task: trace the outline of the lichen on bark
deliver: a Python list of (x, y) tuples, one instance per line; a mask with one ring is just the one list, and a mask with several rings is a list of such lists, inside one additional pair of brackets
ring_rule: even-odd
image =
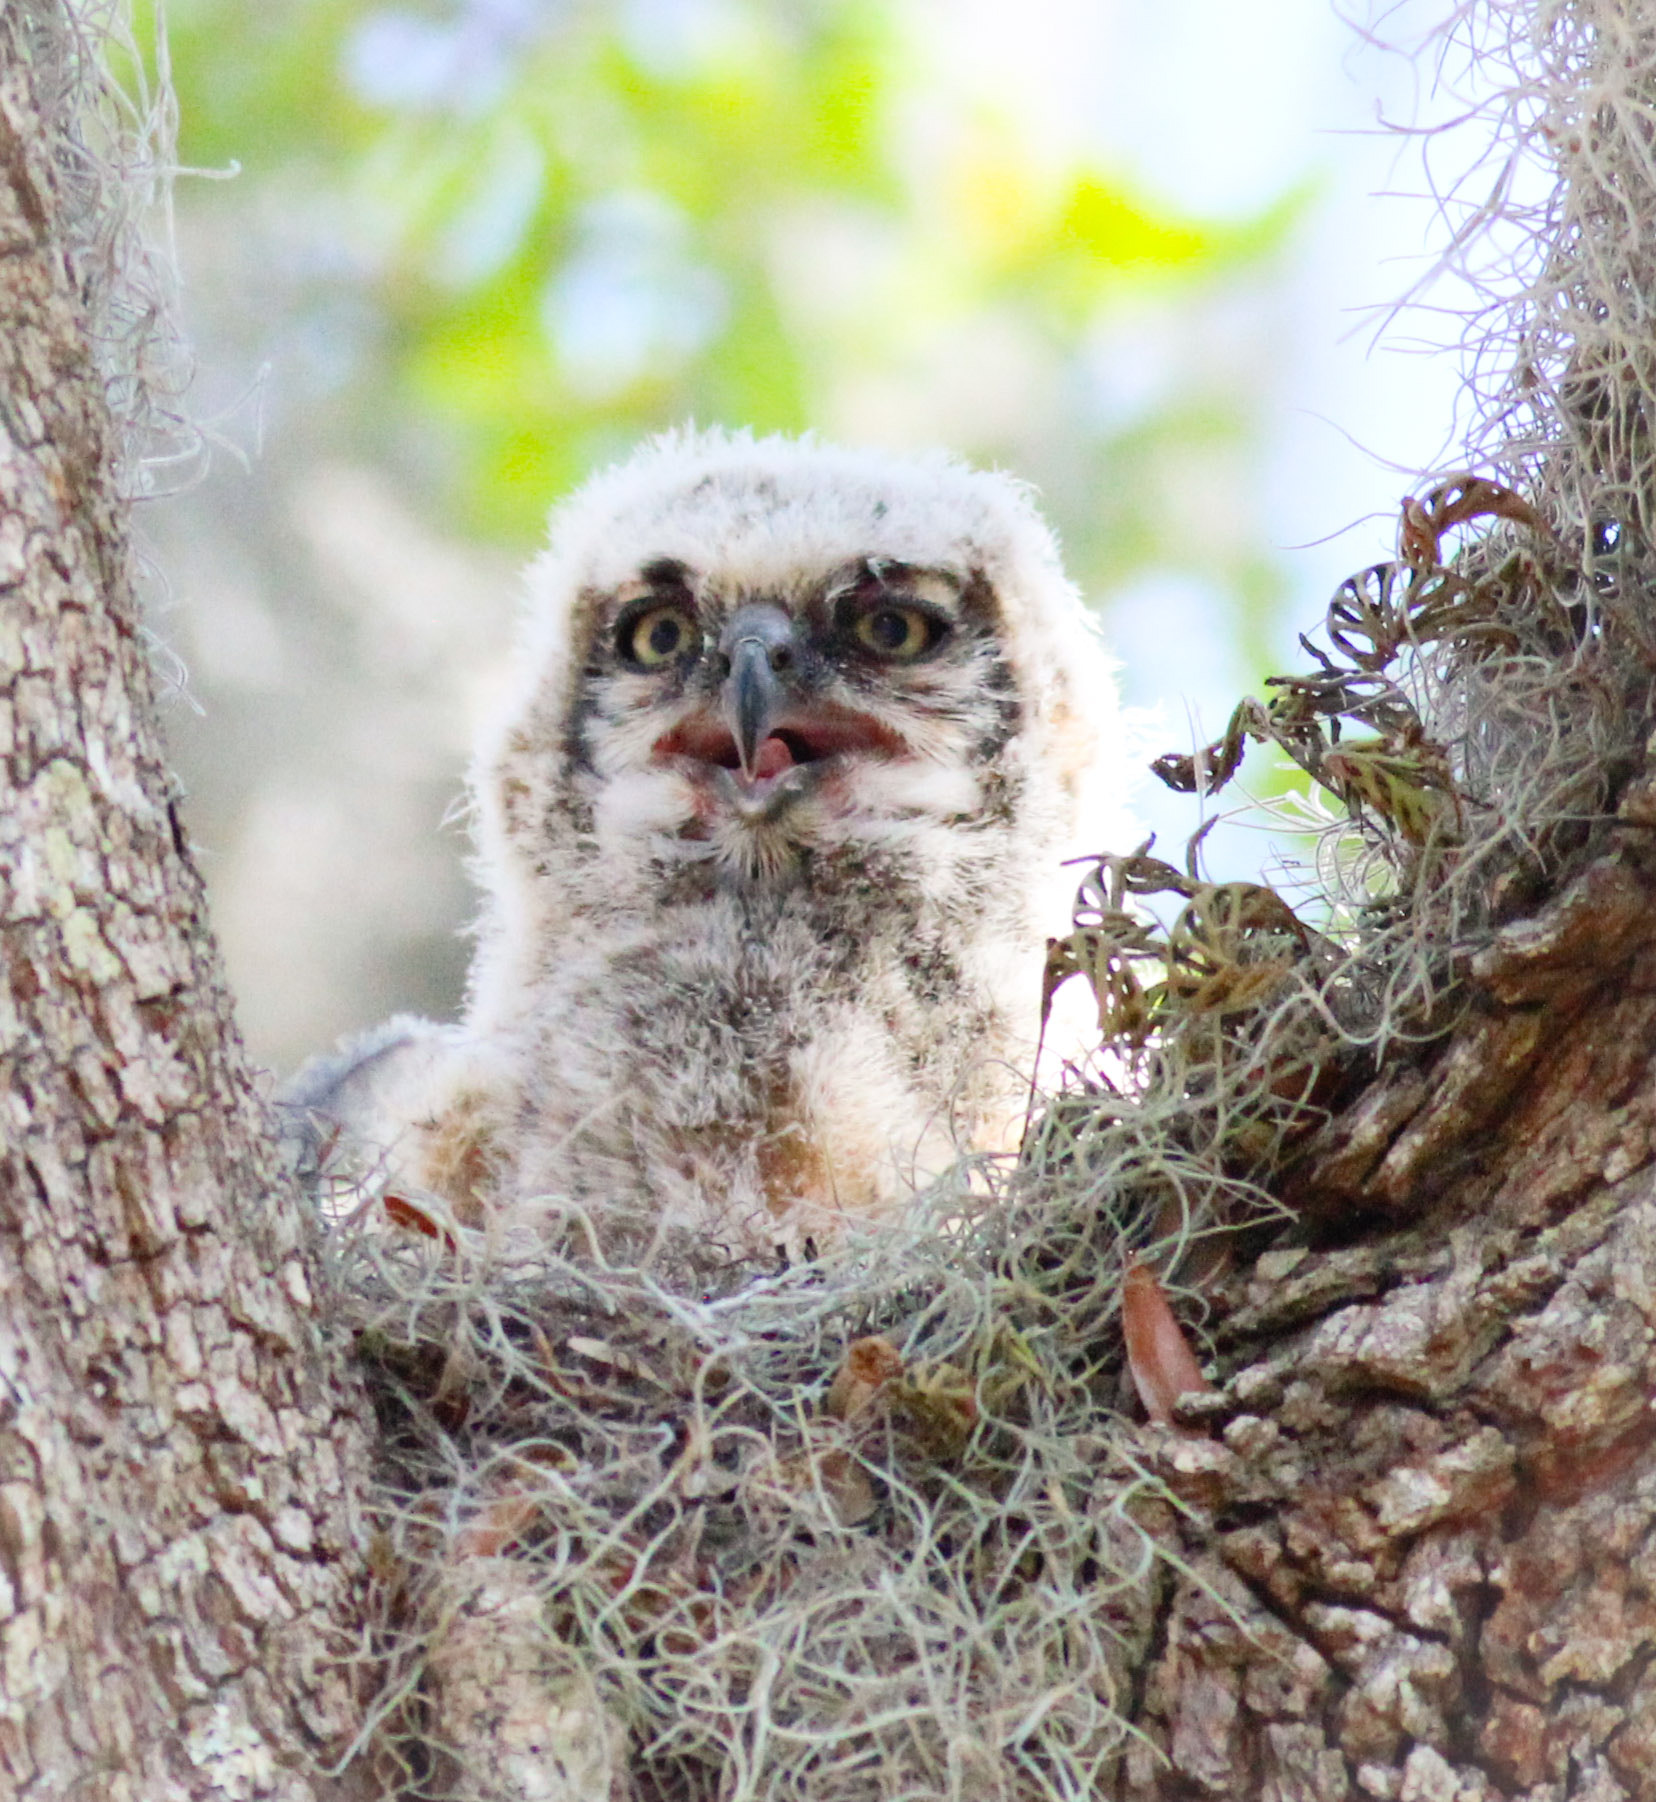
[(73, 250), (109, 221), (76, 215), (65, 185), (98, 84), (84, 21), (43, 2), (0, 12), (0, 651), (0, 1485), (0, 1793), (44, 1797), (286, 1797), (296, 1802), (336, 1790), (326, 1771), (357, 1730), (364, 1427), (342, 1353), (320, 1310), (312, 1230), (273, 1153), (268, 1118), (241, 1050), (157, 733), (151, 670), (133, 594), (121, 430), (108, 401), (113, 372), (95, 355), (96, 274)]

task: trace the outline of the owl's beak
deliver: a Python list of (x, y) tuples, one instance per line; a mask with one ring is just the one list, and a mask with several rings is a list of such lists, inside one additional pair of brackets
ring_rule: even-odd
[(768, 821), (816, 786), (847, 757), (900, 758), (910, 749), (897, 733), (875, 718), (813, 693), (807, 644), (785, 609), (772, 602), (754, 602), (737, 609), (716, 641), (718, 691), (715, 709), (698, 707), (686, 714), (651, 747), (654, 757), (688, 766), (742, 819), (750, 824)]
[(781, 607), (767, 603), (753, 603), (737, 609), (720, 638), (720, 650), (729, 663), (721, 694), (722, 711), (734, 737), (743, 775), (751, 782), (757, 774), (760, 750), (791, 697), (789, 677), (798, 665), (798, 649), (793, 620)]

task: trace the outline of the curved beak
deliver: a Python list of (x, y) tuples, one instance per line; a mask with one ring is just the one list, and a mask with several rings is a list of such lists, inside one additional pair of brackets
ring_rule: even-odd
[(722, 709), (734, 737), (743, 775), (752, 780), (758, 753), (789, 698), (789, 676), (798, 666), (798, 650), (793, 619), (780, 607), (770, 603), (753, 603), (736, 610), (720, 638), (720, 648), (729, 664), (721, 695)]

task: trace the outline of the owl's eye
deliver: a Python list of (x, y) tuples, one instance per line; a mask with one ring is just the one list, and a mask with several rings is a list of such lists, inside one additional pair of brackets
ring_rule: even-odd
[(689, 654), (699, 642), (699, 630), (692, 616), (679, 604), (665, 603), (653, 606), (621, 623), (618, 636), (621, 655), (636, 667), (649, 670), (660, 668)]
[(866, 649), (887, 660), (912, 661), (929, 651), (941, 640), (948, 628), (946, 623), (929, 610), (906, 604), (890, 603), (874, 607), (857, 615), (852, 626), (856, 639)]

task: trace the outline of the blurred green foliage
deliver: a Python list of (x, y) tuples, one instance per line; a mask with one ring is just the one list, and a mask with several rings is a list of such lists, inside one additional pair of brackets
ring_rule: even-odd
[(906, 0), (455, 0), (419, 7), (359, 0), (167, 0), (166, 23), (186, 165), (227, 168), (313, 232), (311, 261), (373, 303), (376, 351), (355, 373), (365, 413), (440, 438), (456, 511), (472, 531), (521, 547), (537, 539), (549, 499), (647, 432), (684, 419), (861, 438), (934, 441), (1029, 474), (1045, 489), (1081, 578), (1107, 587), (1156, 562), (1193, 567), (1261, 609), (1278, 587), (1252, 539), (1183, 529), (1180, 467), (1245, 460), (1253, 428), (1246, 382), (1165, 380), (1147, 404), (1122, 406), (1099, 376), (1100, 341), (1122, 307), (1174, 307), (1272, 256), (1293, 222), (1294, 198), (1246, 225), (1218, 227), (1156, 213), (1083, 155), (1055, 156), (1011, 110), (942, 82), (934, 37), (946, 16)]

